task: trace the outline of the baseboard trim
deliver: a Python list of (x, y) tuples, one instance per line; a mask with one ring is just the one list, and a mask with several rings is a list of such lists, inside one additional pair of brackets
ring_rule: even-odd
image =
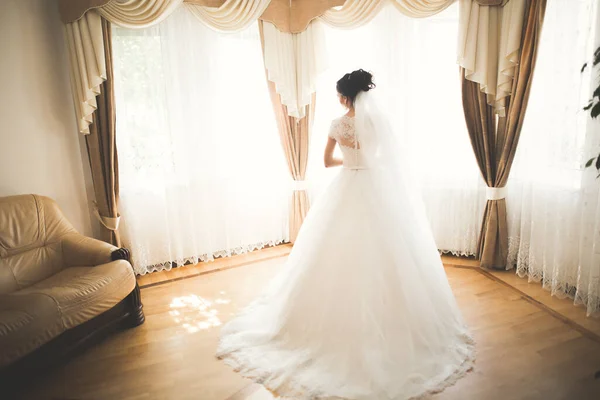
[(260, 262), (267, 261), (283, 257), (287, 257), (289, 254), (280, 254), (276, 255), (263, 258), (256, 260), (252, 260), (232, 265), (222, 267), (218, 267), (213, 269), (202, 271), (185, 276), (168, 279), (158, 282), (151, 283), (140, 286), (140, 289), (146, 289), (152, 287), (159, 286), (165, 284), (188, 279), (223, 271), (249, 265)]

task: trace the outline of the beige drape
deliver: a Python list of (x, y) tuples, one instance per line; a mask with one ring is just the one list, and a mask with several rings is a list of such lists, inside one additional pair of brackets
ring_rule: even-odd
[[(300, 118), (290, 116), (286, 105), (282, 103), (280, 96), (277, 92), (275, 83), (269, 79), (268, 70), (265, 68), (269, 91), (278, 128), (280, 139), (290, 174), (295, 184), (292, 192), (290, 205), (289, 228), (290, 241), (294, 242), (310, 207), (310, 203), (305, 185), (305, 181), (308, 158), (309, 144), (316, 100), (316, 95), (313, 91), (310, 104), (305, 106), (303, 112), (304, 117)], [(265, 48), (264, 25), (269, 24), (259, 20), (260, 35), (264, 54)]]
[(460, 0), (458, 49), (457, 60), (460, 66), (465, 69), (466, 78), (479, 84), (481, 89), (487, 96), (487, 102), (494, 107), (496, 113), (502, 116), (506, 116), (506, 97), (510, 95), (519, 59), (523, 21), (527, 0)]
[(97, 110), (93, 114), (93, 122), (90, 126), (90, 132), (86, 137), (86, 141), (96, 201), (95, 206), (95, 214), (102, 226), (101, 239), (120, 247), (120, 236), (118, 230), (119, 225), (118, 200), (119, 189), (118, 172), (118, 159), (116, 145), (116, 120), (113, 85), (112, 52), (110, 23), (104, 19), (101, 21), (103, 34), (106, 63), (106, 79), (100, 86), (100, 92), (98, 96)]
[(291, 197), (289, 221), (290, 241), (294, 243), (304, 220), (310, 208), (310, 204), (305, 184), (305, 182), (309, 151), (310, 138), (316, 101), (316, 94), (313, 92), (313, 100), (310, 105), (306, 106), (305, 118), (297, 119), (288, 115), (286, 107), (278, 101), (279, 97), (274, 91), (274, 86), (272, 82), (269, 82), (269, 90), (273, 104), (275, 114), (279, 131), (281, 142), (287, 162), (291, 177), (297, 185), (293, 189)]
[(471, 142), (479, 167), (486, 184), (490, 188), (479, 239), (478, 254), (483, 268), (506, 268), (508, 252), (508, 234), (506, 204), (502, 188), (506, 185), (514, 158), (525, 114), (534, 71), (538, 44), (545, 10), (546, 0), (529, 0), (525, 15), (525, 21), (520, 49), (520, 62), (515, 69), (514, 91), (508, 99), (506, 117), (496, 117), (493, 107), (488, 104), (485, 93), (481, 91), (480, 85), (465, 78), (467, 71), (461, 69), (464, 112)]

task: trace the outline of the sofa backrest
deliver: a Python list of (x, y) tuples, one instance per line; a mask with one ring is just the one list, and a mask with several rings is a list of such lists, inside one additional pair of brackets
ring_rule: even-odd
[(61, 239), (64, 235), (76, 231), (65, 218), (55, 202), (51, 198), (35, 195), (20, 195), (18, 196), (0, 197), (0, 294), (10, 293), (36, 283), (60, 271), (63, 267), (63, 261), (61, 245)]

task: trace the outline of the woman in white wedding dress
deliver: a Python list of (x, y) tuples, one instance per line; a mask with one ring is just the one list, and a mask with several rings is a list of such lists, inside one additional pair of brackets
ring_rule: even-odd
[[(359, 69), (345, 76), (336, 84), (340, 102), (349, 109), (346, 115), (333, 121), (325, 154), (326, 166), (342, 165), (340, 173), (314, 205), (304, 223), (285, 266), (263, 294), (223, 328), (217, 354), (244, 376), (252, 378), (280, 396), (304, 399), (410, 399), (439, 391), (452, 384), (472, 368), (474, 360), (474, 344), (464, 323), (450, 288), (416, 187), (411, 181), (406, 164), (389, 123), (372, 98), (372, 74)], [(336, 144), (341, 148), (343, 160), (334, 159), (333, 152)]]

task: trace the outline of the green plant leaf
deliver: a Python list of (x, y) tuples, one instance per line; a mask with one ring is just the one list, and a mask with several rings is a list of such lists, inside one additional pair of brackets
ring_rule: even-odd
[(585, 63), (584, 63), (581, 69), (581, 72), (582, 74), (585, 70), (588, 64), (587, 62)]
[(594, 104), (593, 100), (592, 102), (591, 100), (588, 105), (583, 108), (583, 110), (587, 111), (587, 110), (591, 109), (591, 108)]
[(600, 85), (594, 90), (593, 95), (593, 97), (600, 97)]
[(594, 55), (593, 66), (600, 64), (600, 47), (599, 47), (595, 50)]
[(600, 115), (600, 102), (597, 102), (593, 107), (591, 110), (591, 117), (594, 119)]
[(600, 170), (600, 155), (599, 155), (596, 160), (595, 166), (597, 170)]
[(595, 157), (591, 158), (590, 161), (589, 159), (585, 165), (585, 168), (587, 168), (591, 166), (595, 159)]

